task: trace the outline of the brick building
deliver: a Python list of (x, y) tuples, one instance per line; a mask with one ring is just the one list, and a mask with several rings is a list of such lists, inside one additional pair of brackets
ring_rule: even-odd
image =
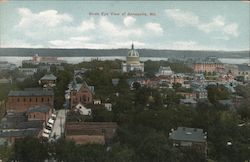
[(29, 108), (27, 111), (28, 120), (38, 120), (42, 121), (47, 122), (52, 113), (52, 109), (48, 106), (44, 105), (40, 105), (38, 106), (34, 106)]
[(34, 106), (45, 105), (51, 107), (49, 108), (53, 108), (54, 104), (54, 95), (53, 91), (48, 91), (39, 89), (35, 89), (35, 90), (14, 91), (10, 91), (8, 95), (7, 103), (6, 104), (6, 108), (7, 112), (11, 111), (16, 112), (25, 112), (30, 108)]
[(70, 93), (70, 107), (73, 108), (80, 103), (80, 104), (85, 105), (93, 102), (93, 87), (87, 85), (87, 83), (85, 82), (81, 84), (77, 84), (75, 80), (75, 78), (73, 82), (73, 83), (69, 85)]
[(216, 58), (212, 57), (208, 57), (210, 58), (206, 58), (206, 59), (201, 61), (197, 61), (197, 62), (193, 64), (193, 67), (194, 71), (198, 73), (209, 72), (211, 73), (216, 72), (220, 69), (224, 67), (222, 63)]
[(75, 141), (78, 144), (86, 144), (90, 143), (101, 144), (109, 143), (115, 135), (117, 127), (117, 123), (113, 122), (81, 122), (83, 123), (75, 122), (67, 122), (65, 127), (66, 135), (66, 139)]

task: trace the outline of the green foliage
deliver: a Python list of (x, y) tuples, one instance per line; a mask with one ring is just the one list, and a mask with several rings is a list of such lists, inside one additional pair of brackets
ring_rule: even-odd
[[(107, 121), (114, 121), (118, 123), (118, 129), (115, 139), (108, 145), (77, 145), (71, 141), (60, 140), (56, 143), (48, 144), (44, 144), (37, 140), (25, 140), (16, 144), (13, 149), (9, 148), (10, 154), (6, 153), (6, 157), (11, 156), (11, 152), (14, 152), (14, 157), (20, 161), (41, 158), (53, 158), (59, 161), (71, 162), (75, 161), (96, 162), (131, 162), (135, 161), (142, 162), (163, 162), (167, 161), (174, 162), (182, 162), (205, 161), (204, 156), (194, 149), (183, 149), (173, 146), (168, 137), (172, 128), (176, 128), (180, 126), (196, 128), (200, 128), (207, 132), (208, 152), (208, 158), (217, 161), (244, 161), (250, 159), (249, 146), (249, 137), (250, 131), (249, 118), (249, 87), (237, 87), (237, 93), (243, 96), (245, 99), (236, 113), (223, 109), (215, 103), (217, 100), (229, 98), (229, 94), (226, 88), (222, 86), (209, 86), (208, 91), (209, 99), (214, 105), (204, 102), (198, 103), (195, 109), (187, 106), (179, 105), (179, 101), (182, 96), (176, 94), (176, 91), (184, 91), (177, 84), (175, 90), (171, 89), (161, 89), (161, 90), (143, 87), (138, 87), (131, 91), (127, 83), (128, 76), (109, 70), (112, 68), (117, 68), (121, 65), (118, 62), (102, 61), (95, 60), (90, 63), (85, 62), (76, 66), (80, 68), (84, 67), (92, 70), (85, 73), (81, 81), (85, 80), (90, 85), (94, 85), (96, 92), (95, 97), (102, 99), (108, 99), (113, 105), (112, 112), (107, 111), (104, 107), (92, 107), (92, 118), (87, 118), (73, 112), (69, 113), (67, 121), (94, 121), (98, 122)], [(64, 101), (64, 91), (69, 83), (72, 79), (73, 66), (66, 65), (65, 71), (55, 71), (58, 80), (55, 92), (56, 108), (61, 108)], [(145, 66), (146, 71), (152, 74), (158, 70), (159, 66), (170, 66), (174, 71), (183, 70), (182, 68), (187, 68), (182, 62), (172, 63), (162, 61), (156, 62), (146, 61)], [(119, 78), (119, 82), (117, 86), (113, 86), (111, 82), (112, 78)], [(228, 141), (232, 142), (231, 146), (226, 145)], [(29, 147), (38, 148), (38, 151), (32, 149)], [(241, 127), (238, 125), (244, 123)]]
[(138, 161), (151, 162), (165, 161), (169, 161), (171, 156), (171, 148), (168, 144), (167, 142), (167, 138), (164, 134), (158, 133), (153, 131), (148, 134), (147, 134), (145, 138), (141, 140), (141, 142), (136, 150), (137, 154), (137, 157)]
[(92, 109), (92, 113), (93, 121), (96, 122), (112, 122), (113, 120), (113, 113), (109, 111), (104, 107), (100, 107), (102, 108), (96, 108)]
[(10, 161), (10, 160), (13, 156), (14, 152), (13, 153), (13, 148), (12, 147), (7, 145), (8, 144), (4, 144), (6, 145), (0, 146), (0, 158), (3, 162)]
[(135, 154), (134, 150), (125, 146), (118, 144), (114, 144), (108, 154), (107, 162), (109, 161), (112, 162), (134, 162)]
[(79, 149), (79, 145), (78, 147), (73, 141), (61, 140), (54, 144), (54, 150), (55, 158), (59, 161), (71, 162), (78, 161), (82, 161), (82, 157), (81, 152)]
[(64, 98), (65, 92), (66, 88), (67, 90), (68, 85), (72, 79), (73, 77), (73, 71), (72, 67), (68, 66), (64, 66), (65, 70), (63, 71), (58, 71), (53, 75), (57, 76), (56, 88), (55, 86), (54, 91), (54, 100), (55, 100), (54, 104), (56, 109), (62, 109), (65, 101), (65, 96)]
[(225, 86), (221, 85), (211, 85), (207, 87), (208, 94), (208, 98), (211, 103), (215, 103), (219, 100), (221, 100), (228, 99), (230, 95), (229, 91), (227, 90)]
[(17, 160), (21, 162), (43, 162), (47, 157), (48, 159), (48, 154), (47, 145), (35, 138), (28, 137), (21, 140), (19, 140), (15, 142), (14, 149), (14, 153), (13, 160)]

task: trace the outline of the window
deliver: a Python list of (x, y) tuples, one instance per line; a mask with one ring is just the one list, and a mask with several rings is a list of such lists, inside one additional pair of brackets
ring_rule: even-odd
[(102, 133), (105, 133), (107, 131), (104, 129), (102, 129)]
[(86, 99), (86, 96), (84, 94), (83, 96), (83, 100), (85, 103)]
[(49, 96), (47, 100), (49, 102), (50, 101)]
[(36, 99), (36, 103), (38, 101), (37, 97)]
[(17, 98), (17, 102), (21, 101), (19, 100), (21, 99)]
[(24, 103), (26, 100), (26, 98), (23, 98)]
[(42, 98), (41, 100), (43, 103), (44, 99), (44, 98)]
[(31, 102), (32, 100), (30, 97), (29, 101)]

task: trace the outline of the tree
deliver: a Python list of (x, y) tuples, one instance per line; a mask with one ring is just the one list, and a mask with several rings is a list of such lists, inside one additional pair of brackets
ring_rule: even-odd
[(136, 150), (136, 152), (138, 155), (138, 161), (151, 162), (160, 162), (169, 161), (171, 158), (171, 149), (167, 142), (167, 139), (165, 135), (161, 133), (155, 132), (151, 132), (150, 134), (146, 135), (146, 137), (145, 138), (141, 140), (141, 142)]
[(81, 151), (79, 146), (78, 146), (72, 141), (70, 141), (62, 139), (61, 140), (54, 144), (54, 158), (59, 161), (70, 162), (78, 161), (82, 161), (83, 157), (83, 155), (81, 155)]
[(16, 141), (14, 145), (14, 159), (12, 160), (17, 160), (21, 162), (42, 162), (46, 159), (48, 158), (48, 148), (46, 144), (41, 142), (39, 139), (30, 137), (25, 137), (27, 138), (21, 139)]
[(135, 152), (133, 148), (130, 148), (125, 145), (120, 145), (119, 143), (115, 143), (111, 148), (109, 152), (108, 151), (108, 155), (107, 162), (113, 161), (114, 162), (134, 162), (135, 160)]
[(1, 146), (0, 147), (0, 159), (4, 161), (10, 161), (12, 159), (14, 152), (13, 147), (9, 146), (7, 145), (9, 144), (5, 144)]
[(206, 88), (208, 92), (208, 98), (211, 103), (215, 104), (218, 100), (222, 100), (227, 99), (229, 98), (230, 94), (226, 87), (223, 85), (210, 85)]
[(94, 123), (95, 122), (112, 122), (113, 120), (113, 113), (109, 111), (104, 107), (99, 107), (92, 109), (92, 113)]

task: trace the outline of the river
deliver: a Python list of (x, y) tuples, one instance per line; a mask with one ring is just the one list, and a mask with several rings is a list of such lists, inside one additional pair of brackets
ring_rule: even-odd
[[(59, 60), (64, 60), (68, 63), (75, 64), (79, 63), (83, 61), (90, 61), (94, 59), (103, 60), (113, 60), (117, 59), (126, 61), (125, 60), (125, 57), (121, 56), (103, 56), (101, 57), (58, 57)], [(31, 57), (27, 57), (9, 56), (11, 57), (4, 56), (0, 56), (0, 61), (7, 61), (11, 63), (18, 65), (16, 66), (21, 66), (23, 60), (30, 60), (33, 58)], [(249, 58), (219, 58), (219, 59), (222, 63), (231, 64), (240, 64), (249, 63)], [(140, 57), (140, 60), (144, 62), (145, 61), (149, 60), (156, 61), (164, 60), (168, 60), (168, 58), (164, 57)]]

